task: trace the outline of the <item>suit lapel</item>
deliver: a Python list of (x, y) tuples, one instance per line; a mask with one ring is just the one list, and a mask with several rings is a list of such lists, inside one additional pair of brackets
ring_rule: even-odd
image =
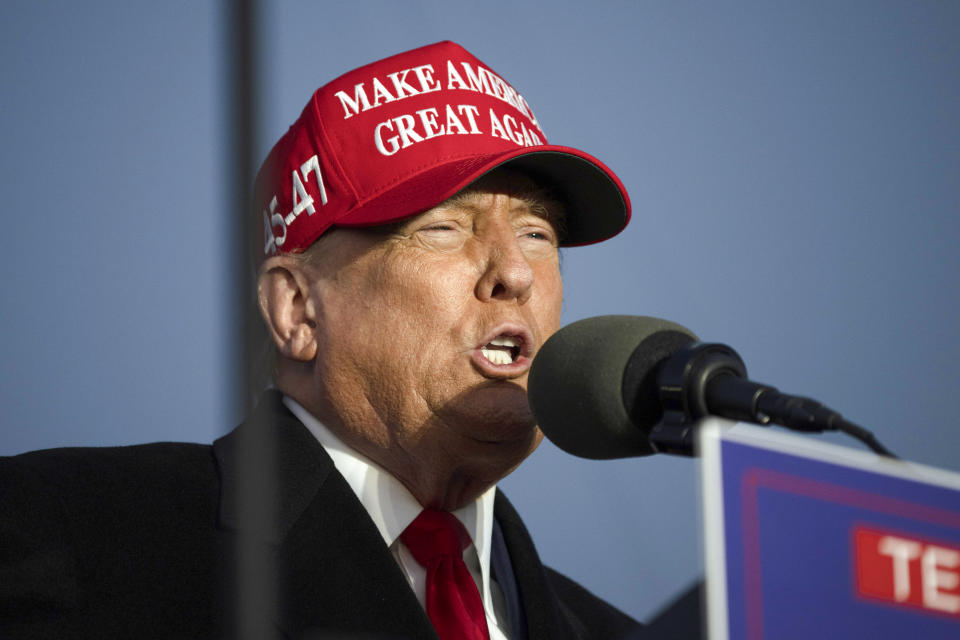
[(235, 531), (238, 525), (233, 488), (238, 474), (236, 450), (237, 430), (249, 428), (267, 429), (276, 434), (277, 467), (275, 496), (277, 516), (266, 537), (275, 561), (280, 588), (278, 626), (290, 638), (335, 632), (340, 637), (436, 639), (433, 628), (369, 516), (341, 475), (337, 472), (329, 456), (308, 430), (285, 408), (278, 392), (266, 393), (249, 421), (213, 444), (220, 471), (222, 484), (220, 515), (221, 526)]
[(527, 622), (515, 574), (503, 534), (502, 528), (498, 520), (494, 518), (491, 540), (490, 568), (492, 577), (497, 583), (503, 596), (507, 621), (501, 621), (501, 624), (508, 624), (511, 640), (528, 640)]
[(548, 580), (546, 573), (527, 530), (517, 513), (503, 494), (498, 489), (494, 510), (513, 571), (520, 598), (522, 611), (526, 618), (526, 638), (533, 640), (571, 640), (579, 637), (560, 608), (558, 598)]

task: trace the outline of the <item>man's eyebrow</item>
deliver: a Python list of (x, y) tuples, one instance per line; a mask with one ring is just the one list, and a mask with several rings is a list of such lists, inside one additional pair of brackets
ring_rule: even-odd
[[(547, 189), (539, 188), (525, 188), (513, 190), (506, 190), (502, 192), (520, 201), (522, 205), (526, 207), (529, 213), (545, 220), (553, 226), (561, 238), (566, 234), (566, 212), (563, 203)], [(481, 189), (471, 190), (469, 188), (453, 196), (437, 207), (448, 204), (473, 210), (477, 210), (481, 207), (468, 202), (471, 196), (487, 193)]]
[(414, 221), (436, 208), (435, 207), (420, 213), (391, 222), (383, 223), (382, 224), (355, 228), (356, 231), (367, 232), (378, 235), (387, 235), (402, 234), (404, 228), (414, 223)]
[[(508, 195), (520, 201), (512, 210), (522, 207), (526, 208), (526, 213), (542, 219), (552, 225), (561, 242), (566, 233), (564, 205), (545, 189), (521, 189), (503, 191)], [(404, 229), (420, 217), (433, 213), (441, 214), (445, 211), (458, 208), (473, 213), (479, 213), (484, 207), (473, 198), (490, 192), (479, 189), (467, 189), (458, 193), (437, 205), (415, 215), (392, 222), (356, 229), (378, 235), (403, 235)]]
[(530, 198), (525, 200), (529, 213), (545, 220), (552, 225), (558, 236), (561, 241), (566, 236), (566, 213), (562, 203), (558, 200), (553, 199), (547, 200)]

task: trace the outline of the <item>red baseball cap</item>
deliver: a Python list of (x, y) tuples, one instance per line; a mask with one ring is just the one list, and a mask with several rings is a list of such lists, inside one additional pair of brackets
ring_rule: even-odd
[(383, 224), (410, 217), (438, 205), (489, 171), (508, 165), (550, 188), (566, 207), (564, 247), (600, 242), (619, 233), (630, 219), (630, 202), (625, 188), (615, 174), (596, 158), (576, 149), (549, 144), (528, 103), (511, 85), (456, 43), (445, 41), (405, 52), (350, 71), (317, 90), (297, 120), (271, 150), (255, 180), (254, 203), (262, 233), (262, 256), (303, 251), (331, 226), (358, 227)]

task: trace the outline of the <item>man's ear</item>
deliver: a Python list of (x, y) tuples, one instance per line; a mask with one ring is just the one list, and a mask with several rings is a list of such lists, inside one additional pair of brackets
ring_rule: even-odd
[(309, 279), (299, 263), (286, 256), (276, 256), (268, 259), (261, 267), (258, 282), (258, 303), (267, 328), (280, 354), (291, 359), (306, 362), (314, 359), (317, 352), (316, 319), (309, 289)]

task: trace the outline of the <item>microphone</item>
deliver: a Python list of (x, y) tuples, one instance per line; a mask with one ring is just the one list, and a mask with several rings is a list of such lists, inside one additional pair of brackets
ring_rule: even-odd
[(776, 388), (748, 380), (745, 366), (739, 355), (726, 344), (700, 343), (694, 333), (674, 322), (650, 317), (615, 315), (584, 319), (562, 328), (543, 345), (533, 362), (528, 381), (528, 397), (531, 409), (545, 435), (556, 445), (571, 454), (591, 459), (609, 459), (663, 453), (693, 455), (695, 421), (709, 415), (766, 425), (773, 423), (810, 433), (838, 429), (862, 440), (874, 451), (893, 457), (870, 433), (812, 399), (780, 393)]
[(608, 315), (582, 320), (563, 327), (548, 340), (535, 356), (528, 380), (528, 401), (541, 429), (552, 442), (569, 453), (591, 459), (605, 459), (648, 455), (656, 452), (648, 438), (649, 431), (663, 418), (656, 381), (659, 365), (682, 347), (697, 342), (697, 337), (681, 325), (651, 317), (618, 315)]

